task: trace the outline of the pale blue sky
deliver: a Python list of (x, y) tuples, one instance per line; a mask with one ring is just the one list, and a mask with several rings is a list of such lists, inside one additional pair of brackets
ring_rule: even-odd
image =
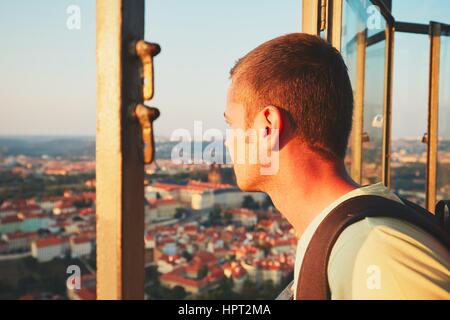
[[(0, 135), (95, 135), (95, 0), (1, 0), (0, 5), (0, 37), (3, 41), (0, 56)], [(213, 127), (224, 128), (222, 117), (228, 80), (228, 72), (235, 60), (260, 43), (281, 34), (301, 31), (301, 0), (230, 0), (226, 1), (196, 0), (147, 0), (146, 38), (162, 45), (162, 52), (156, 59), (156, 95), (151, 104), (158, 106), (162, 112), (162, 116), (157, 122), (157, 134), (167, 136), (176, 128), (193, 129), (193, 120), (203, 120), (206, 128)], [(393, 80), (403, 79), (395, 83), (394, 118), (399, 114), (394, 124), (394, 135), (422, 135), (422, 127), (426, 120), (427, 82), (427, 63), (419, 67), (415, 62), (428, 56), (427, 40), (399, 35), (397, 39), (395, 63), (396, 73), (402, 74)], [(394, 14), (397, 19), (426, 23), (431, 19), (450, 23), (450, 0), (394, 0)], [(66, 10), (69, 5), (78, 5), (81, 10), (81, 30), (68, 30), (66, 26), (67, 15)], [(408, 112), (408, 122), (403, 119), (404, 112)]]

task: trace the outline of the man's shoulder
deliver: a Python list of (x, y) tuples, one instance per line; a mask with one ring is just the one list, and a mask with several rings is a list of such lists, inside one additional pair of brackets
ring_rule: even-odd
[[(328, 267), (328, 276), (331, 289), (334, 297), (347, 299), (358, 298), (412, 298), (410, 289), (415, 290), (422, 289), (422, 296), (438, 298), (444, 296), (450, 297), (450, 285), (448, 280), (450, 276), (450, 258), (447, 249), (433, 237), (421, 229), (405, 221), (393, 218), (383, 217), (366, 218), (347, 227), (338, 238), (331, 252)], [(376, 281), (379, 274), (379, 287)]]
[(437, 252), (448, 255), (446, 248), (433, 236), (419, 227), (412, 224), (406, 221), (390, 217), (368, 217), (347, 227), (339, 236), (335, 244), (331, 253), (330, 260), (341, 250), (350, 248), (361, 249), (374, 244), (378, 249), (395, 250), (403, 250), (407, 248), (415, 248), (423, 250), (428, 250), (432, 252)]

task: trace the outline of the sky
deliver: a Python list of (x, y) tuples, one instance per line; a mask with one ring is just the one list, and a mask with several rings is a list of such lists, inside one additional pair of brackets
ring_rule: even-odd
[[(0, 36), (2, 40), (0, 56), (0, 135), (95, 135), (95, 0), (1, 0), (0, 5)], [(146, 39), (160, 44), (163, 52), (155, 58), (155, 98), (149, 103), (161, 109), (162, 115), (155, 124), (157, 136), (170, 136), (174, 129), (183, 128), (193, 130), (193, 121), (202, 120), (204, 128), (225, 128), (222, 115), (225, 107), (227, 87), (229, 83), (228, 74), (235, 61), (260, 43), (283, 34), (301, 31), (301, 0), (229, 0), (225, 1), (197, 0), (146, 0)], [(421, 136), (426, 130), (428, 63), (416, 64), (429, 58), (427, 36), (399, 35), (396, 38), (394, 68), (394, 89), (393, 136)], [(397, 20), (425, 23), (432, 20), (450, 23), (450, 0), (394, 0), (393, 14)], [(67, 9), (75, 4), (80, 10), (80, 29), (71, 29), (67, 27), (68, 14)]]

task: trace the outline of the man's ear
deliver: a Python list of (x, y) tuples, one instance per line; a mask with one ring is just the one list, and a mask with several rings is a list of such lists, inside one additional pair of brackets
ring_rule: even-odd
[(278, 150), (279, 144), (279, 139), (284, 126), (283, 118), (281, 111), (278, 107), (272, 106), (266, 106), (261, 112), (262, 121), (261, 121), (260, 125), (263, 125), (263, 135), (268, 141), (268, 146), (270, 150)]

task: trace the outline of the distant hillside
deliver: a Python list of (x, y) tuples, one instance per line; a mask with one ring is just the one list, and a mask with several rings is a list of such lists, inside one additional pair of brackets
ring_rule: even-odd
[[(61, 156), (64, 157), (80, 157), (82, 156), (95, 157), (95, 137), (0, 137), (0, 157), (23, 155), (35, 157), (46, 155), (53, 157)], [(178, 142), (160, 140), (156, 142), (156, 159), (171, 159), (173, 148), (179, 144)], [(211, 142), (191, 142), (191, 157), (194, 157), (194, 144), (200, 144), (199, 149), (204, 150)], [(225, 148), (222, 141), (222, 149), (225, 153)]]
[(15, 156), (19, 155), (34, 156), (39, 156), (46, 155), (51, 156), (78, 157), (82, 156), (95, 157), (95, 137), (0, 137), (0, 156)]

